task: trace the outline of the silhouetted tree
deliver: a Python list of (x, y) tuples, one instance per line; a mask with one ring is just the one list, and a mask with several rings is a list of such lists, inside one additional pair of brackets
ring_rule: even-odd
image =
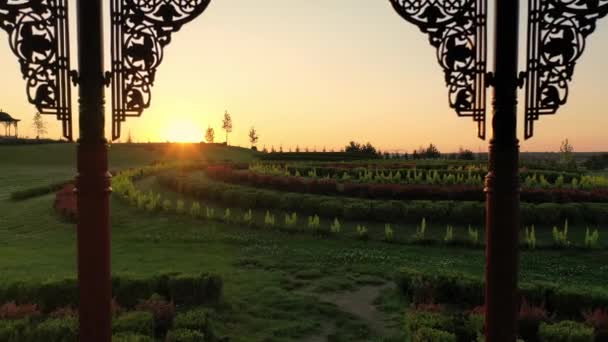
[(573, 146), (570, 144), (568, 139), (565, 139), (565, 140), (561, 142), (560, 149), (560, 164), (568, 168), (572, 168), (572, 169), (576, 168), (576, 162), (575, 162), (573, 154), (574, 150)]
[(249, 142), (250, 140), (252, 150), (257, 150), (256, 144), (259, 139), (257, 132), (254, 127), (251, 127), (249, 133)]
[(457, 155), (457, 159), (464, 160), (473, 160), (475, 159), (475, 155), (474, 154), (471, 150), (467, 149), (463, 149), (461, 146)]
[(232, 132), (233, 126), (231, 117), (230, 113), (226, 110), (224, 114), (224, 118), (222, 122), (222, 129), (225, 130), (226, 134), (226, 145), (228, 145), (228, 134)]
[(207, 143), (214, 143), (214, 139), (215, 135), (214, 130), (212, 127), (208, 126), (208, 127), (205, 134), (205, 139)]
[(43, 119), (41, 114), (38, 111), (34, 116), (33, 122), (32, 125), (34, 129), (36, 132), (36, 139), (38, 139), (42, 136), (43, 136), (47, 133), (46, 124)]

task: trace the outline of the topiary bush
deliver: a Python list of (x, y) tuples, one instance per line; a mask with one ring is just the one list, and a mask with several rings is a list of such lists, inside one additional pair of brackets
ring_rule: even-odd
[(205, 342), (205, 334), (197, 330), (183, 329), (170, 330), (166, 337), (166, 342)]

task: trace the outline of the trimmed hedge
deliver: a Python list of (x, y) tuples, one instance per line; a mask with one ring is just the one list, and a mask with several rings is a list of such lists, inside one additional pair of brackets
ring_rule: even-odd
[(41, 196), (55, 192), (61, 189), (67, 184), (68, 184), (74, 181), (63, 181), (45, 185), (30, 188), (13, 192), (10, 195), (10, 199), (14, 201), (19, 201)]
[[(478, 183), (458, 183), (454, 177), (450, 184), (440, 184), (436, 183), (426, 184), (422, 181), (416, 181), (412, 183), (395, 183), (359, 182), (343, 181), (336, 178), (325, 179), (323, 175), (315, 177), (306, 177), (262, 174), (246, 170), (237, 170), (227, 165), (220, 166), (209, 166), (206, 171), (207, 175), (212, 179), (233, 184), (244, 185), (273, 190), (365, 198), (372, 199), (421, 200), (485, 201), (485, 195), (483, 190), (481, 173)], [(608, 189), (602, 188), (584, 190), (567, 188), (524, 188), (521, 192), (521, 197), (523, 201), (534, 203), (608, 202)], [(439, 177), (456, 174), (465, 175), (466, 171), (435, 171)], [(318, 168), (303, 168), (302, 173), (309, 169), (317, 172)]]
[[(221, 277), (211, 274), (203, 273), (198, 275), (170, 274), (161, 275), (148, 278), (137, 278), (125, 276), (116, 276), (112, 278), (112, 294), (121, 305), (131, 308), (135, 306), (140, 299), (150, 298), (155, 293), (172, 300), (177, 304), (199, 305), (204, 304), (216, 304), (220, 302), (223, 292), (223, 283)], [(78, 305), (78, 285), (76, 279), (66, 279), (62, 280), (51, 280), (44, 282), (28, 282), (24, 281), (8, 284), (0, 284), (0, 303), (14, 301), (18, 304), (30, 303), (37, 304), (43, 312), (49, 312), (61, 307)]]
[(581, 323), (570, 321), (563, 321), (553, 324), (541, 323), (539, 330), (539, 337), (542, 342), (594, 342), (595, 338), (593, 328), (587, 326)]
[(196, 330), (184, 329), (177, 329), (169, 331), (167, 335), (166, 342), (206, 342), (204, 333)]
[(112, 320), (112, 331), (118, 333), (124, 332), (140, 334), (146, 336), (153, 336), (155, 327), (153, 314), (149, 312), (139, 311), (133, 311), (122, 314)]
[[(438, 302), (457, 304), (463, 307), (476, 307), (484, 304), (484, 281), (482, 277), (473, 276), (455, 272), (424, 272), (409, 268), (400, 268), (395, 277), (395, 281), (400, 292), (415, 302), (426, 299), (431, 298)], [(520, 295), (529, 302), (539, 305), (543, 303), (548, 312), (552, 312), (560, 317), (580, 318), (582, 310), (597, 308), (608, 308), (608, 288), (596, 287), (575, 288), (540, 282), (525, 282), (520, 284)]]
[[(292, 192), (281, 192), (223, 183), (211, 180), (202, 176), (196, 178), (174, 171), (168, 171), (158, 175), (157, 180), (163, 186), (175, 191), (192, 196), (201, 200), (218, 201), (228, 206), (246, 209), (258, 208), (266, 210), (280, 209), (287, 211), (296, 211), (308, 214), (319, 214), (322, 210), (331, 217), (371, 220), (386, 222), (393, 219), (417, 224), (423, 218), (431, 218), (436, 222), (446, 222), (452, 224), (480, 224), (484, 223), (485, 203), (472, 201), (436, 201), (424, 200), (406, 201), (391, 201), (389, 206), (386, 201), (296, 193)], [(546, 203), (540, 204), (522, 203), (521, 208), (522, 225), (539, 224), (562, 224), (567, 218), (571, 223), (608, 224), (608, 203), (571, 203), (566, 205), (555, 203)]]

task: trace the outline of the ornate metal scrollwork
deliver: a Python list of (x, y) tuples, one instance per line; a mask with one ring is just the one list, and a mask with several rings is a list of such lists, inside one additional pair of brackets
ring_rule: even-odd
[(403, 18), (419, 27), (422, 32), (428, 34), (431, 45), (437, 48), (437, 58), (445, 73), (445, 79), (449, 92), (449, 103), (459, 116), (470, 117), (478, 124), (478, 135), (481, 139), (485, 139), (486, 131), (486, 89), (487, 29), (486, 0), (390, 0), (394, 8)]
[(14, 54), (18, 57), (22, 74), (26, 82), (28, 101), (36, 106), (38, 111), (42, 114), (56, 115), (57, 119), (62, 121), (63, 131), (63, 136), (72, 141), (72, 129), (70, 71), (68, 17), (67, 0), (0, 0), (0, 27), (8, 33), (10, 46)]
[(162, 61), (164, 48), (170, 43), (172, 33), (176, 32), (185, 24), (193, 20), (207, 8), (211, 0), (111, 0), (112, 36), (112, 101), (113, 105), (112, 126), (112, 140), (118, 139), (121, 134), (121, 123), (125, 121), (127, 117), (139, 117), (145, 109), (150, 106), (151, 96), (151, 88), (154, 83), (156, 70)]
[(569, 91), (568, 84), (572, 79), (576, 62), (582, 56), (585, 46), (585, 40), (595, 29), (596, 21), (608, 13), (608, 0), (529, 0), (528, 43), (528, 53), (526, 77), (526, 104), (525, 139), (532, 137), (534, 133), (534, 123), (542, 115), (555, 114), (558, 109), (567, 102)]

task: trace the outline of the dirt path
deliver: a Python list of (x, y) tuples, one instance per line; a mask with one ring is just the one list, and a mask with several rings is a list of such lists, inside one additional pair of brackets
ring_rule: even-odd
[[(319, 295), (320, 300), (326, 302), (336, 305), (340, 310), (351, 314), (358, 317), (367, 324), (374, 333), (379, 336), (387, 337), (395, 335), (396, 331), (387, 326), (387, 315), (377, 310), (373, 303), (379, 296), (381, 292), (394, 286), (391, 284), (385, 284), (381, 285), (369, 285), (361, 287), (353, 291), (324, 294)], [(311, 337), (305, 340), (307, 342), (319, 342), (327, 340), (327, 336), (334, 332), (335, 328), (328, 323), (322, 330), (320, 334)]]

